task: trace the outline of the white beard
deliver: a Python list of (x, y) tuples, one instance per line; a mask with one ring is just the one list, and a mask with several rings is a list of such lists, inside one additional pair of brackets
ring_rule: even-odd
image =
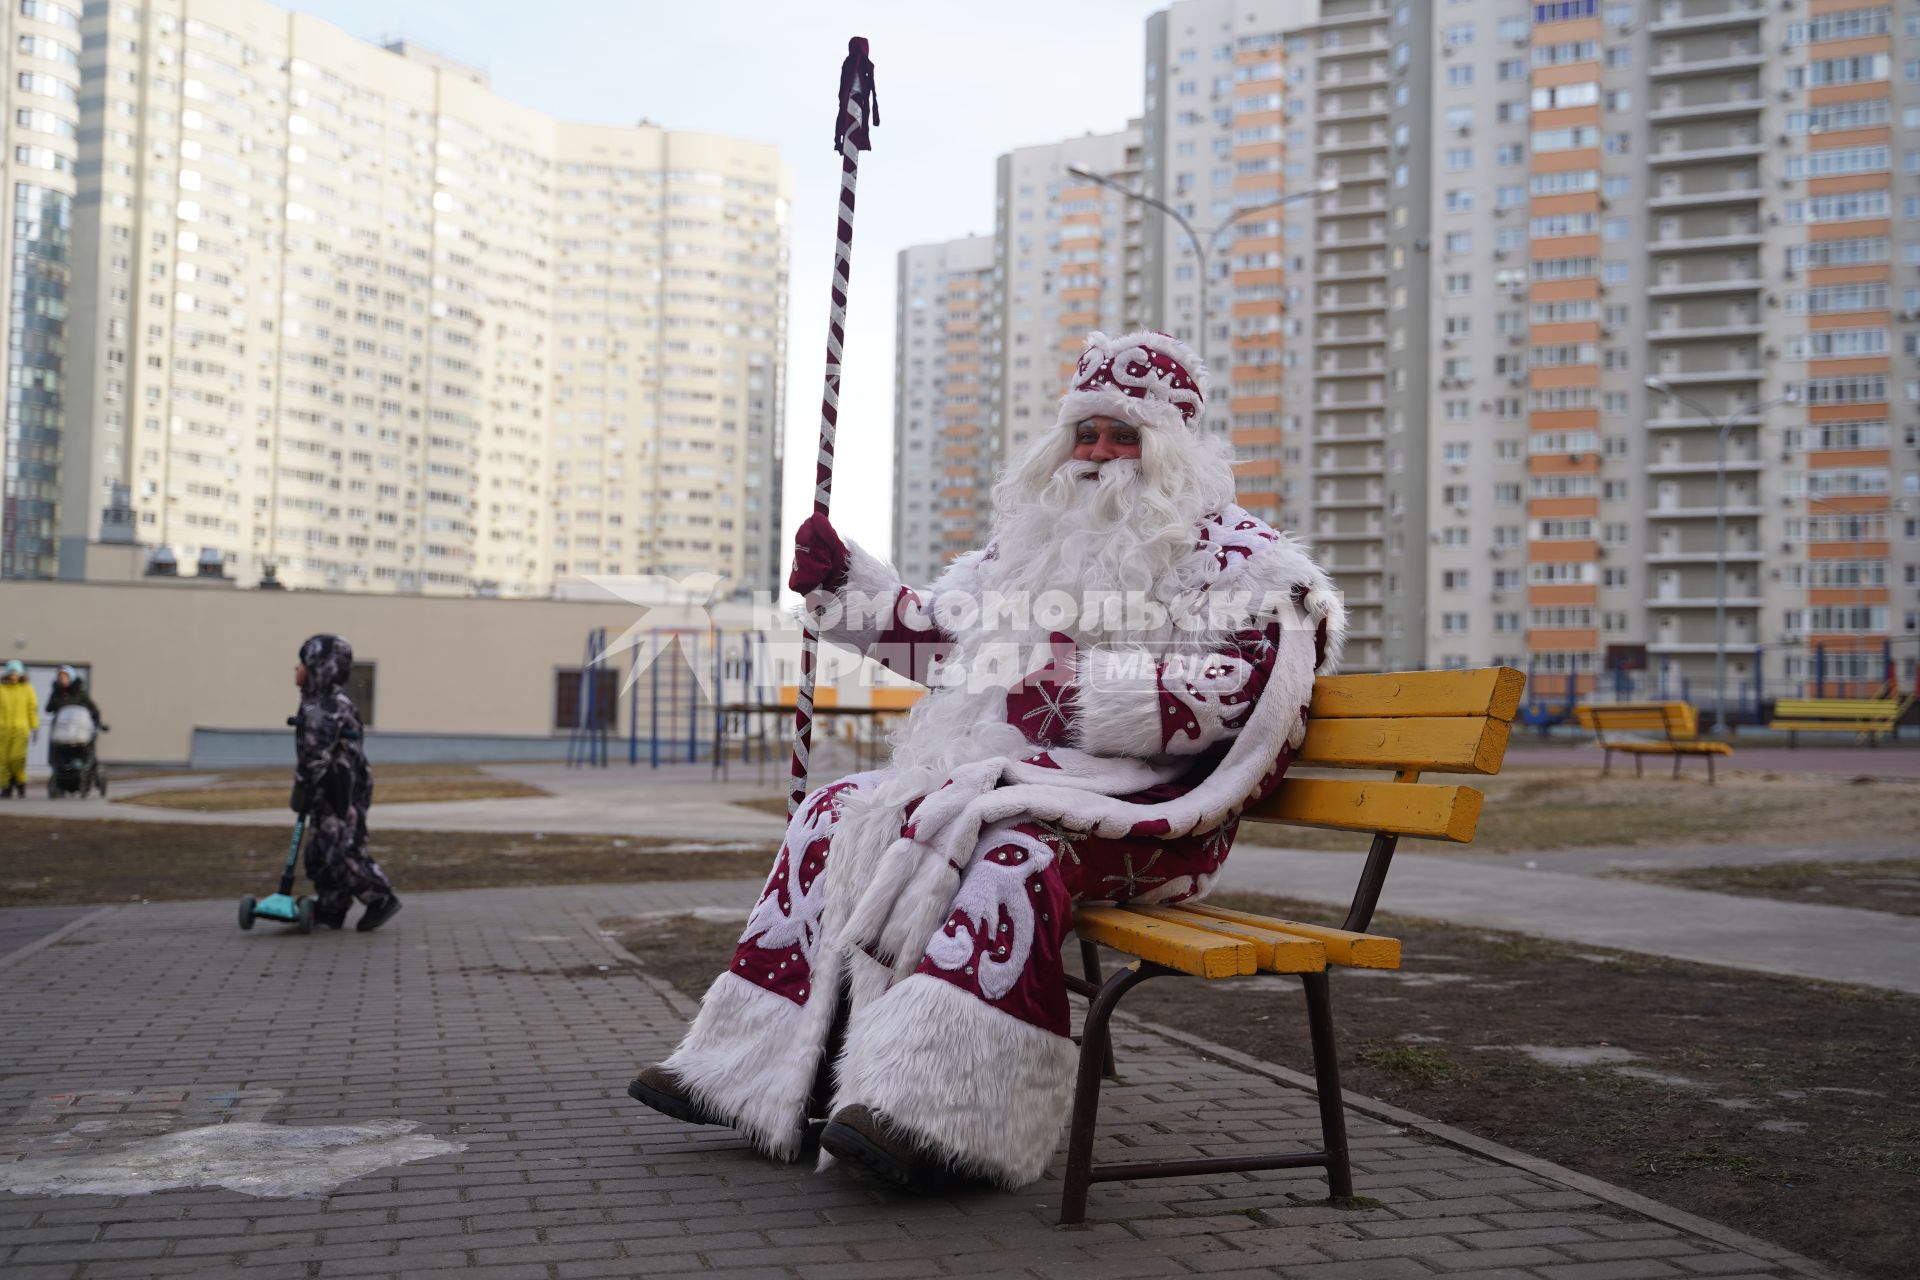
[[(1012, 682), (1047, 661), (1049, 635), (1062, 631), (1083, 646), (1167, 639), (1164, 624), (1149, 631), (1127, 626), (1144, 618), (1100, 613), (1101, 595), (1142, 598), (1165, 604), (1197, 584), (1184, 581), (1194, 571), (1194, 528), (1209, 511), (1203, 495), (1160, 495), (1156, 510), (1178, 512), (1170, 521), (1141, 521), (1141, 497), (1150, 484), (1139, 461), (1079, 462), (1068, 460), (1019, 502), (1004, 504), (994, 535), (995, 557), (980, 566), (980, 585), (985, 594), (1017, 603), (1013, 614), (961, 632), (943, 669), (964, 682), (940, 687), (914, 707), (905, 725), (893, 736), (893, 777), (875, 798), (902, 801), (935, 788), (959, 765), (998, 757), (1019, 759), (1035, 749), (1006, 719), (1006, 693)], [(1046, 608), (1048, 598), (1067, 606), (1063, 617)], [(1017, 604), (1031, 602), (1023, 617)]]

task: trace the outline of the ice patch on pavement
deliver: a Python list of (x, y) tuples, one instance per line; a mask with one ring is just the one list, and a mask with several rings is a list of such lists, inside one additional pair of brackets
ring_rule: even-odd
[(216, 1186), (261, 1198), (321, 1198), (345, 1183), (384, 1168), (465, 1150), (466, 1144), (412, 1132), (419, 1123), (406, 1120), (381, 1120), (361, 1124), (306, 1127), (239, 1122), (188, 1129), (144, 1139), (113, 1150), (27, 1160), (6, 1168), (0, 1182), (12, 1193), (47, 1195), (135, 1195), (175, 1189)]

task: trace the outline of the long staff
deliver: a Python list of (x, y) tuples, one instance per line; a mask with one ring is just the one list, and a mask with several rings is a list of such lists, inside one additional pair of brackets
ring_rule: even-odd
[[(825, 516), (829, 512), (844, 340), (844, 328), (850, 277), (855, 201), (860, 151), (871, 149), (870, 126), (879, 125), (877, 94), (867, 39), (853, 36), (842, 67), (834, 146), (841, 157), (841, 184), (814, 497), (814, 513)], [(818, 635), (811, 625), (804, 627), (800, 678), (797, 695), (788, 810), (790, 818), (804, 798), (809, 771)]]

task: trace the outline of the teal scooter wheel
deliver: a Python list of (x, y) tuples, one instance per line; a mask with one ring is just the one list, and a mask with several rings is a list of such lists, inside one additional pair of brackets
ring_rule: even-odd
[(254, 919), (254, 912), (257, 902), (256, 898), (250, 894), (240, 899), (238, 920), (239, 926), (242, 930), (249, 930), (253, 927)]
[(309, 935), (313, 933), (315, 928), (315, 900), (309, 896), (303, 896), (298, 900), (297, 911), (297, 924), (299, 932), (304, 935)]

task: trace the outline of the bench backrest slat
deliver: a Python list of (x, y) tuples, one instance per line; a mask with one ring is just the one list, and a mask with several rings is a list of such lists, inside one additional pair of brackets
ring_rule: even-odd
[(1897, 717), (1903, 704), (1897, 699), (1780, 699), (1775, 703), (1774, 714), (1782, 718), (1849, 718)]
[(1511, 668), (1487, 668), (1464, 671), (1404, 672), (1322, 677), (1315, 682), (1308, 719), (1483, 716), (1510, 722), (1517, 713), (1525, 683), (1525, 674)]
[(1314, 683), (1306, 735), (1294, 763), (1313, 768), (1391, 770), (1396, 779), (1374, 781), (1288, 775), (1267, 799), (1251, 806), (1241, 815), (1247, 821), (1466, 842), (1473, 838), (1483, 797), (1473, 788), (1418, 783), (1421, 771), (1493, 774), (1500, 768), (1525, 686), (1525, 674), (1510, 668), (1324, 676)]
[(1694, 739), (1698, 732), (1697, 710), (1690, 703), (1678, 701), (1647, 703), (1585, 704), (1575, 707), (1576, 722), (1582, 727), (1603, 736), (1608, 732), (1637, 732), (1665, 734), (1675, 739)]
[(1493, 774), (1499, 770), (1511, 733), (1511, 722), (1486, 716), (1464, 717), (1390, 717), (1310, 720), (1305, 741), (1295, 757), (1295, 764), (1326, 768), (1411, 769), (1458, 773)]
[(1247, 808), (1241, 816), (1247, 820), (1341, 830), (1444, 839), (1463, 843), (1472, 840), (1481, 808), (1482, 794), (1472, 788), (1454, 785), (1289, 777), (1265, 800)]

